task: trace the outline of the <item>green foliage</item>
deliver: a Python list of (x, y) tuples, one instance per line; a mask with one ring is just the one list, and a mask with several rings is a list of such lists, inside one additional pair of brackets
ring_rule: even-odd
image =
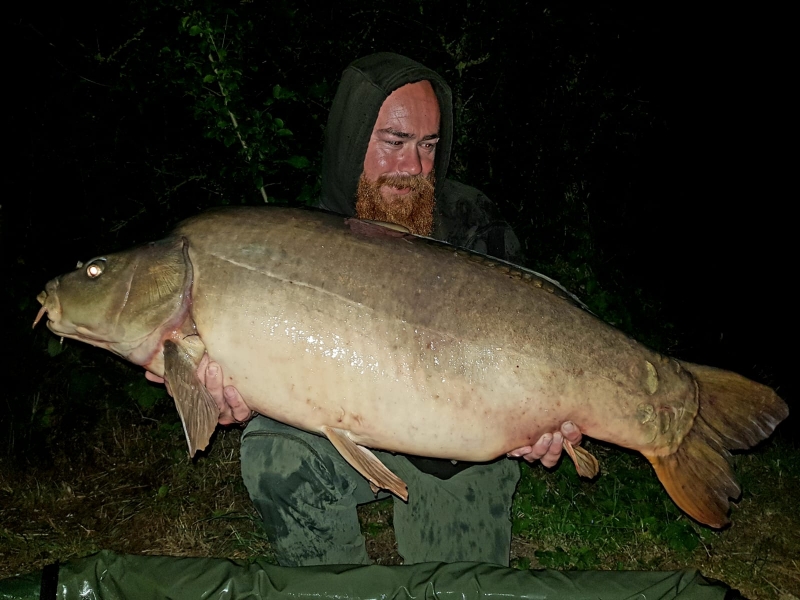
[(55, 337), (51, 337), (48, 341), (47, 346), (47, 353), (51, 358), (56, 356), (60, 354), (63, 350), (63, 340)]
[(164, 386), (155, 384), (148, 382), (143, 376), (133, 380), (127, 384), (126, 389), (127, 394), (141, 409), (146, 410), (152, 409), (157, 403), (164, 402), (171, 402)]
[[(550, 568), (591, 569), (614, 558), (619, 546), (651, 546), (650, 550), (664, 548), (681, 555), (690, 554), (700, 543), (700, 529), (681, 512), (668, 497), (649, 466), (636, 455), (590, 443), (589, 448), (599, 456), (604, 469), (598, 478), (589, 482), (580, 479), (570, 461), (563, 461), (555, 472), (548, 473), (536, 468), (523, 467), (523, 474), (513, 505), (513, 532), (530, 540), (536, 545), (535, 556), (541, 566)], [(646, 568), (647, 556), (643, 554), (640, 558), (642, 567)]]
[(97, 396), (103, 383), (96, 370), (91, 368), (78, 368), (70, 372), (69, 377), (69, 394), (72, 399), (77, 402), (89, 402)]
[(204, 137), (222, 143), (240, 159), (229, 168), (234, 180), (247, 182), (259, 191), (264, 201), (269, 201), (266, 188), (279, 172), (283, 161), (298, 169), (307, 169), (311, 164), (306, 158), (302, 165), (297, 159), (302, 157), (283, 158), (290, 150), (289, 140), (293, 135), (282, 119), (273, 115), (275, 109), (296, 99), (296, 93), (278, 84), (273, 85), (271, 94), (257, 101), (252, 93), (247, 93), (248, 77), (257, 72), (258, 66), (246, 62), (255, 41), (253, 20), (242, 17), (234, 10), (213, 5), (185, 2), (184, 9), (189, 13), (180, 19), (179, 32), (190, 39), (188, 44), (184, 38), (162, 48), (160, 57), (166, 77), (188, 97), (193, 99), (191, 110), (202, 128)]

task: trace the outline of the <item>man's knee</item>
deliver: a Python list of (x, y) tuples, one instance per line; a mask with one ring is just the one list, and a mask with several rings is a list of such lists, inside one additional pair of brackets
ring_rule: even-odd
[[(282, 431), (258, 429), (244, 432), (241, 444), (241, 465), (243, 480), (252, 499), (285, 504), (293, 499), (314, 504), (337, 501), (348, 486), (338, 478), (331, 462), (324, 451), (314, 447), (315, 438), (307, 434), (288, 428)], [(325, 441), (320, 437), (319, 442)]]
[(354, 490), (357, 483), (349, 475), (352, 468), (342, 469), (343, 462), (327, 440), (274, 422), (249, 425), (242, 437), (241, 450), (242, 475), (249, 494), (263, 521), (263, 525), (279, 563), (285, 566), (344, 563), (367, 563), (368, 559), (359, 527)]

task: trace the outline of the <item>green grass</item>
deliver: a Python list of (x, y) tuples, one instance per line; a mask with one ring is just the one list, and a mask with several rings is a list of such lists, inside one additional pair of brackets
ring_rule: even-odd
[(796, 510), (796, 500), (800, 490), (800, 452), (792, 440), (779, 436), (753, 451), (734, 457), (734, 467), (743, 489), (742, 499), (732, 507), (732, 526), (719, 532), (697, 524), (682, 513), (669, 498), (646, 460), (637, 454), (591, 442), (584, 443), (601, 461), (601, 474), (593, 481), (580, 480), (571, 464), (564, 462), (553, 472), (525, 465), (513, 508), (512, 565), (518, 568), (661, 570), (696, 568), (708, 576), (722, 580), (739, 589), (749, 598), (790, 598), (800, 591), (800, 571), (796, 557), (800, 555), (800, 522)]
[[(683, 515), (666, 494), (649, 465), (642, 457), (589, 442), (585, 445), (598, 456), (602, 465), (602, 474), (592, 481), (581, 480), (570, 462), (565, 462), (554, 472), (547, 472), (542, 469), (524, 468), (512, 511), (514, 519), (513, 530), (515, 535), (539, 546), (530, 557), (523, 557), (522, 565), (531, 563), (548, 568), (594, 569), (602, 565), (618, 568), (650, 568), (655, 548), (686, 556), (700, 545), (700, 527)], [(647, 551), (639, 551), (646, 545)]]

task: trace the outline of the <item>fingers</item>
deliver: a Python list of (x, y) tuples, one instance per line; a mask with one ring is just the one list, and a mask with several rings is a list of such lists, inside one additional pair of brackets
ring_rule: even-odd
[[(222, 425), (228, 425), (236, 423), (243, 423), (249, 420), (254, 414), (246, 404), (237, 389), (233, 386), (224, 386), (224, 379), (221, 367), (218, 363), (211, 361), (208, 355), (204, 354), (196, 370), (196, 375), (200, 383), (204, 385), (214, 401), (219, 411), (218, 422)], [(145, 376), (148, 380), (157, 383), (166, 383), (164, 379), (146, 370)], [(167, 383), (167, 391), (171, 393)]]
[(546, 467), (550, 468), (556, 465), (561, 455), (563, 448), (563, 437), (560, 431), (553, 434), (551, 442), (544, 455), (540, 459), (541, 464)]
[(219, 411), (218, 422), (222, 425), (229, 425), (236, 422), (225, 396), (225, 389), (223, 383), (223, 376), (221, 368), (218, 363), (210, 361), (206, 354), (198, 366), (197, 372), (198, 378), (205, 386), (207, 390), (213, 399)]
[(221, 411), (225, 410), (227, 406), (224, 398), (222, 370), (218, 364), (214, 362), (209, 362), (204, 370), (204, 377), (199, 379), (203, 382), (206, 388), (213, 398), (218, 407)]
[(228, 425), (245, 422), (251, 418), (252, 412), (246, 404), (237, 389), (233, 386), (224, 386), (224, 379), (222, 370), (219, 364), (210, 360), (205, 354), (198, 366), (197, 375), (212, 397), (220, 412), (218, 422), (222, 425)]
[(165, 381), (163, 377), (160, 377), (146, 370), (145, 373), (145, 378), (150, 381), (156, 383), (162, 383), (162, 385)]
[(521, 458), (529, 462), (541, 461), (542, 465), (549, 468), (555, 466), (558, 462), (561, 456), (563, 449), (563, 439), (569, 440), (571, 444), (576, 445), (580, 443), (582, 435), (579, 429), (574, 423), (567, 421), (562, 424), (560, 431), (543, 434), (535, 444), (531, 446), (526, 446), (515, 449), (506, 454), (510, 457)]
[(519, 458), (531, 454), (533, 450), (533, 446), (524, 446), (508, 452), (506, 457), (513, 458)]
[(579, 428), (571, 421), (567, 421), (562, 424), (561, 428), (561, 432), (564, 438), (568, 440), (573, 446), (579, 444), (582, 438), (582, 434)]
[[(538, 441), (532, 446), (526, 446), (518, 448), (509, 452), (506, 456), (513, 457), (518, 457), (522, 458), (528, 462), (534, 462), (541, 459), (546, 456), (553, 442), (554, 434), (546, 433), (540, 437)], [(559, 448), (561, 443), (559, 440)]]
[(235, 422), (240, 423), (245, 422), (251, 418), (253, 413), (243, 400), (237, 389), (233, 386), (226, 386), (224, 389), (225, 400), (230, 410), (231, 415)]
[(211, 361), (210, 360), (208, 354), (204, 354), (196, 370), (196, 375), (202, 384), (206, 386), (206, 379), (207, 369)]

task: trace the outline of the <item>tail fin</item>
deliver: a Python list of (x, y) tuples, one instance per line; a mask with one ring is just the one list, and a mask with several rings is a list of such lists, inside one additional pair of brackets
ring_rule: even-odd
[(692, 427), (674, 453), (666, 456), (648, 456), (661, 482), (678, 506), (697, 521), (719, 529), (728, 524), (729, 498), (739, 498), (740, 489), (729, 463), (731, 456), (729, 450), (749, 448), (768, 437), (779, 423), (788, 415), (788, 406), (772, 389), (729, 371), (681, 362), (694, 377), (699, 389), (699, 410)]

